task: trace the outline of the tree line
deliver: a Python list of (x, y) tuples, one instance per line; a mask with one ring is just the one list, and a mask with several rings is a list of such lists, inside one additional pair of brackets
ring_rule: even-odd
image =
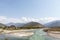
[(27, 27), (21, 26), (23, 27), (17, 27), (14, 25), (10, 25), (12, 26), (1, 26), (0, 29), (12, 30), (24, 29), (33, 29), (42, 28), (40, 27), (35, 27), (31, 26)]

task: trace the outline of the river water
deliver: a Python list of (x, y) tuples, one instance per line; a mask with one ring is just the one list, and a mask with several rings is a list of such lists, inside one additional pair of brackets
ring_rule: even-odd
[(29, 37), (20, 37), (12, 36), (4, 34), (0, 34), (0, 40), (60, 40), (60, 39), (54, 38), (50, 36), (48, 36), (46, 32), (42, 31), (44, 29), (37, 29), (32, 31), (35, 32), (33, 33), (35, 34)]

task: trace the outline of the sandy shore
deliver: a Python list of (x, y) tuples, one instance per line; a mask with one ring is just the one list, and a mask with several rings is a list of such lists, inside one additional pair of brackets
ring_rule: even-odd
[(0, 30), (1, 35), (2, 34), (6, 34), (7, 35), (20, 37), (26, 36), (30, 36), (34, 34), (32, 31), (34, 29), (27, 30), (29, 29), (24, 29), (26, 30), (2, 30), (4, 31)]
[(21, 32), (19, 33), (15, 33), (5, 34), (7, 35), (19, 37), (24, 37), (31, 36), (35, 33), (29, 32), (31, 33)]
[(60, 38), (60, 31), (49, 31), (48, 34), (50, 36), (56, 38)]

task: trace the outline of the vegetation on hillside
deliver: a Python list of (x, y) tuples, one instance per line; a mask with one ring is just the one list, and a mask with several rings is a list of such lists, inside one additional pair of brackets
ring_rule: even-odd
[(36, 22), (30, 22), (26, 24), (21, 27), (20, 25), (20, 27), (16, 27), (15, 25), (6, 26), (6, 25), (0, 27), (0, 29), (12, 30), (24, 29), (36, 29), (45, 27), (41, 24)]

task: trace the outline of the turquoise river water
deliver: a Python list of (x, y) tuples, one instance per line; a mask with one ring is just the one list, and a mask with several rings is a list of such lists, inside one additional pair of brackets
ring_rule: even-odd
[(37, 29), (33, 31), (34, 33), (35, 34), (29, 37), (15, 37), (3, 34), (0, 34), (0, 40), (60, 40), (60, 39), (55, 38), (48, 36), (46, 32), (42, 31), (44, 29)]

